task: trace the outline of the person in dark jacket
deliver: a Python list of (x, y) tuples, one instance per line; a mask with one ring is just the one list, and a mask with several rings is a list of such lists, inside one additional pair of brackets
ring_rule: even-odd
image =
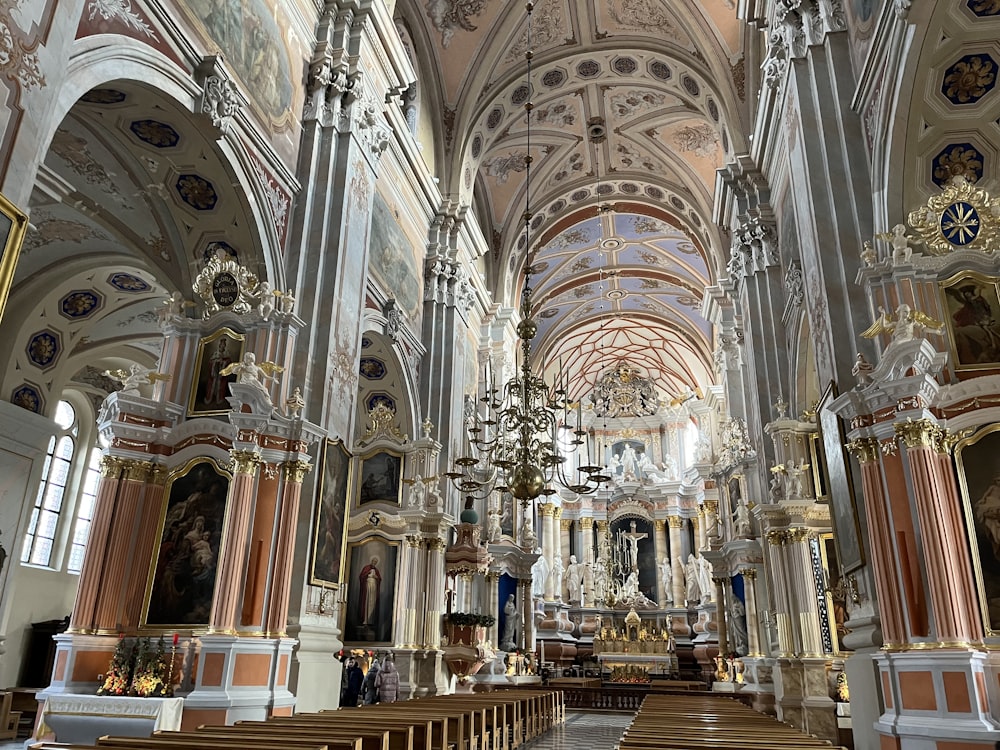
[(362, 690), (365, 705), (373, 704), (378, 702), (378, 679), (380, 672), (380, 665), (377, 659), (373, 658), (368, 671), (364, 678)]
[(355, 659), (351, 658), (347, 661), (346, 671), (343, 679), (344, 687), (340, 705), (343, 707), (357, 707), (360, 694), (364, 679), (364, 674)]

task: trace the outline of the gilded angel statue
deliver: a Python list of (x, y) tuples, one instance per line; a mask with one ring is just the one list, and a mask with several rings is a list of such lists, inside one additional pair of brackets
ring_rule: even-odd
[(139, 386), (151, 385), (159, 381), (165, 382), (171, 380), (171, 375), (158, 372), (151, 368), (146, 368), (134, 362), (127, 371), (120, 369), (104, 371), (104, 375), (119, 381), (122, 385), (120, 392), (125, 395), (139, 395)]
[(943, 323), (920, 311), (914, 310), (906, 303), (901, 303), (896, 309), (894, 316), (887, 313), (883, 306), (878, 307), (879, 315), (871, 326), (859, 335), (868, 338), (874, 338), (884, 333), (891, 333), (893, 341), (908, 341), (918, 337), (927, 329), (937, 332), (943, 329)]
[(254, 353), (246, 352), (241, 360), (230, 364), (220, 371), (222, 376), (237, 375), (237, 384), (255, 387), (266, 394), (266, 388), (263, 382), (265, 378), (274, 379), (276, 375), (284, 371), (284, 368), (272, 362), (262, 362), (258, 364)]

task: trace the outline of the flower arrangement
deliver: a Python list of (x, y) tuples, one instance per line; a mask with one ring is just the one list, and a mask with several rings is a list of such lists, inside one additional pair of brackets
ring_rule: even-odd
[(97, 691), (97, 695), (149, 697), (173, 697), (172, 665), (175, 649), (167, 656), (162, 635), (154, 649), (149, 638), (143, 638), (130, 642), (121, 635), (117, 646), (105, 675), (101, 676), (101, 685)]
[(96, 694), (104, 696), (123, 696), (128, 694), (136, 659), (136, 647), (134, 643), (127, 642), (121, 635), (106, 673), (98, 678), (103, 680)]
[(488, 614), (455, 612), (446, 615), (446, 620), (453, 625), (460, 627), (473, 626), (486, 627), (490, 627), (495, 624), (496, 620), (494, 616)]

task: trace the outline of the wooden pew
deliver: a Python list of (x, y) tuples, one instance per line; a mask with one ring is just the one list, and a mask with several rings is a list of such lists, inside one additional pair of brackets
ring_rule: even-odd
[(632, 723), (619, 742), (620, 750), (810, 750), (833, 748), (831, 743), (811, 736), (751, 709), (741, 703), (723, 697), (683, 696), (652, 695), (647, 697)]
[(239, 721), (230, 728), (259, 734), (268, 731), (279, 732), (283, 735), (314, 739), (326, 737), (358, 736), (363, 739), (363, 750), (431, 750), (427, 736), (430, 729), (430, 722), (421, 723), (405, 719), (396, 720), (392, 719), (372, 721), (352, 716), (356, 712), (352, 709), (334, 720), (317, 718), (320, 714), (299, 714), (289, 717), (273, 717), (265, 721)]

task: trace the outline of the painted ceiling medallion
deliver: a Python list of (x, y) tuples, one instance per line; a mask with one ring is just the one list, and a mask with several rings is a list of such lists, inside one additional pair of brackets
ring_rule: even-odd
[(910, 212), (908, 222), (920, 236), (928, 252), (934, 255), (941, 255), (961, 249), (973, 249), (992, 253), (1000, 233), (1000, 200), (993, 198), (986, 191), (976, 188), (961, 176), (953, 177), (946, 188), (940, 193), (931, 197), (924, 205)]
[(624, 298), (628, 296), (628, 292), (624, 290), (620, 289), (611, 289), (606, 294), (607, 298), (613, 300), (619, 300)]
[(181, 174), (175, 184), (176, 189), (182, 200), (196, 210), (202, 211), (214, 209), (218, 201), (218, 196), (211, 182), (197, 174)]
[(44, 406), (44, 401), (39, 388), (28, 383), (24, 383), (12, 392), (11, 403), (22, 408), (35, 413), (42, 413)]
[(151, 285), (141, 278), (132, 274), (122, 272), (118, 272), (108, 276), (107, 283), (119, 291), (131, 293), (141, 293), (151, 290)]
[(40, 369), (47, 369), (54, 364), (61, 351), (61, 343), (59, 334), (51, 329), (46, 329), (36, 333), (30, 338), (26, 347), (26, 353), (30, 362)]
[(1000, 15), (1000, 0), (967, 0), (967, 5), (972, 12), (977, 16), (982, 17), (996, 16)]
[(983, 177), (983, 155), (971, 143), (960, 143), (947, 145), (934, 159), (932, 165), (932, 180), (939, 187), (944, 187), (954, 176), (960, 176), (970, 183), (975, 183)]
[(126, 98), (125, 92), (110, 88), (94, 88), (84, 94), (80, 99), (81, 102), (106, 105), (113, 104), (118, 104), (124, 102)]
[(366, 337), (362, 337), (361, 344), (362, 349), (366, 349), (372, 347), (372, 341), (369, 337), (365, 336)]
[(60, 313), (70, 319), (79, 319), (87, 317), (102, 307), (104, 300), (102, 295), (89, 290), (72, 291), (60, 300)]
[(974, 104), (994, 88), (996, 82), (997, 64), (988, 53), (966, 55), (954, 63), (945, 73), (941, 90), (945, 97), (954, 105)]
[(383, 392), (378, 392), (370, 395), (366, 400), (366, 406), (369, 413), (372, 413), (377, 407), (381, 407), (393, 413), (397, 412), (395, 400), (389, 395)]
[(157, 148), (166, 148), (175, 147), (180, 139), (178, 132), (171, 126), (165, 123), (150, 119), (132, 121), (129, 127), (132, 133), (140, 140)]
[(359, 371), (362, 376), (369, 380), (380, 380), (384, 378), (387, 371), (384, 363), (379, 359), (372, 357), (365, 357), (360, 359), (359, 366)]

